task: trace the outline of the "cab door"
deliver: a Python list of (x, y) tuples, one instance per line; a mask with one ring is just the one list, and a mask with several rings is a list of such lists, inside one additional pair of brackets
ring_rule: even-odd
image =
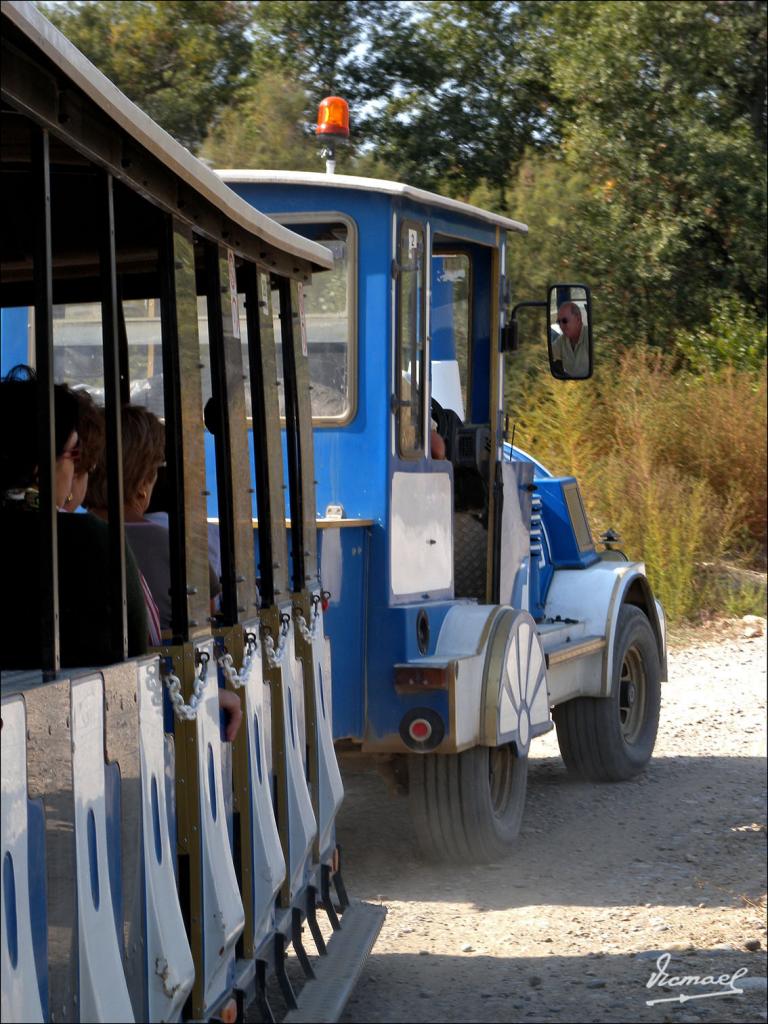
[(439, 431), (445, 440), (447, 457), (452, 462), (453, 492), (454, 595), (484, 602), (491, 600), (491, 555), (488, 534), (495, 474), (497, 414), (497, 354), (493, 307), (495, 262), (493, 248), (442, 233), (434, 238), (431, 262), (431, 354), (432, 414), (437, 418)]
[(431, 243), (429, 225), (414, 218), (403, 217), (396, 220), (395, 237), (394, 289), (392, 418), (389, 540), (390, 601), (395, 604), (438, 597), (451, 597), (453, 588), (453, 541), (452, 537), (453, 477), (449, 461), (433, 457), (430, 442), (431, 433), (429, 359), (429, 255)]

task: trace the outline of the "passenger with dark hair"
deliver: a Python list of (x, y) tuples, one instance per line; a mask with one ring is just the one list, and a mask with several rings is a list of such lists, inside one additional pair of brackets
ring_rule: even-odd
[[(124, 406), (121, 413), (124, 514), (126, 539), (138, 563), (148, 616), (151, 645), (160, 646), (162, 629), (168, 627), (168, 617), (161, 613), (160, 606), (171, 608), (168, 592), (169, 570), (168, 533), (164, 530), (158, 531), (143, 518), (151, 498), (158, 468), (165, 461), (165, 434), (163, 425), (153, 413), (141, 406)], [(103, 454), (91, 471), (85, 504), (98, 518), (107, 519), (108, 506), (107, 468)]]
[[(170, 630), (172, 613), (169, 533), (167, 527), (147, 519), (146, 514), (151, 502), (159, 470), (165, 461), (165, 428), (156, 415), (142, 406), (124, 406), (122, 414), (123, 478), (125, 529), (127, 539), (159, 612), (159, 627), (163, 630)], [(90, 477), (85, 503), (94, 514), (102, 518), (107, 517), (107, 492), (106, 469), (103, 458)], [(237, 733), (242, 716), (241, 702), (238, 696), (230, 691), (219, 690), (219, 704), (228, 716), (225, 737), (230, 742)], [(217, 576), (211, 574), (212, 599), (221, 589)]]
[[(14, 598), (6, 603), (0, 663), (3, 669), (23, 669), (40, 667), (40, 518), (38, 481), (39, 465), (37, 426), (38, 381), (30, 368), (18, 367), (0, 381), (0, 526), (3, 538), (2, 581), (4, 593)], [(62, 667), (87, 667), (107, 664), (116, 659), (111, 643), (111, 608), (109, 578), (109, 535), (107, 526), (90, 515), (69, 515), (61, 512), (73, 492), (80, 451), (79, 427), (80, 403), (76, 394), (63, 384), (54, 387), (55, 433), (55, 472), (54, 499), (57, 509), (59, 628)], [(126, 549), (126, 586), (129, 656), (139, 656), (147, 651), (147, 621), (137, 568), (130, 552)]]
[[(12, 505), (16, 502), (36, 503), (38, 498), (37, 409), (37, 380), (33, 370), (25, 366), (15, 366), (0, 383), (0, 411), (2, 430), (0, 457), (0, 491)], [(64, 385), (55, 385), (54, 392), (56, 465), (55, 470), (54, 497), (57, 508), (62, 508), (70, 492), (79, 455), (79, 407), (76, 394)]]
[(89, 393), (85, 389), (74, 391), (79, 405), (78, 429), (79, 439), (79, 457), (75, 466), (73, 483), (62, 510), (73, 512), (81, 506), (87, 490), (89, 475), (102, 457), (105, 445), (105, 426), (103, 410), (96, 405)]
[[(103, 410), (94, 403), (90, 395), (84, 390), (78, 390), (76, 394), (80, 405), (79, 431), (80, 441), (80, 456), (71, 491), (64, 506), (65, 511), (75, 512), (85, 499), (90, 475), (104, 458), (105, 442), (105, 424)], [(149, 632), (148, 637), (150, 645), (155, 646), (161, 644), (161, 633), (158, 609), (150, 588), (144, 576), (139, 569), (139, 577), (147, 613)]]
[[(159, 610), (160, 629), (171, 629), (170, 562), (169, 536), (167, 526), (152, 521), (145, 516), (151, 503), (160, 468), (165, 461), (165, 427), (156, 415), (142, 406), (125, 406), (122, 412), (123, 475), (124, 509), (126, 536)], [(106, 467), (102, 459), (91, 475), (85, 505), (100, 518), (107, 517), (107, 492)], [(220, 592), (221, 587), (217, 577), (211, 572), (210, 581), (212, 598)]]

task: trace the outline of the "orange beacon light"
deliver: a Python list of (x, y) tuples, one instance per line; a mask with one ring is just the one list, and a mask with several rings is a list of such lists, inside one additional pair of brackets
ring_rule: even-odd
[(349, 107), (345, 100), (336, 96), (330, 96), (322, 100), (319, 106), (316, 131), (318, 136), (332, 136), (349, 138)]

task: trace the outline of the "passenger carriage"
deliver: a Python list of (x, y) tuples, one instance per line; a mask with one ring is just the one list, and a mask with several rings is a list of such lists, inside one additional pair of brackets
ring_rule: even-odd
[[(136, 108), (28, 3), (2, 3), (2, 372), (17, 362), (33, 362), (39, 379), (40, 547), (43, 566), (39, 669), (2, 674), (2, 894), (0, 952), (4, 1021), (235, 1020), (255, 998), (263, 1018), (272, 1020), (270, 979), (274, 979), (290, 1019), (335, 1020), (383, 921), (384, 909), (349, 901), (341, 877), (334, 821), (344, 793), (333, 747), (331, 674), (317, 557), (313, 458), (302, 290), (314, 273), (333, 266), (328, 249), (298, 236), (253, 209)], [(57, 513), (53, 500), (53, 381), (89, 385), (105, 402), (110, 485), (111, 664), (61, 669), (57, 623)], [(166, 420), (172, 627), (160, 648), (139, 659), (127, 659), (119, 407), (129, 401), (150, 403)], [(203, 399), (211, 393), (220, 412), (213, 444), (222, 602), (215, 619), (209, 609)], [(245, 714), (233, 747), (222, 743), (217, 694), (222, 685), (238, 693)], [(285, 966), (289, 947), (305, 984), (299, 993)], [(275, 386), (278, 356), (282, 367), (284, 438)], [(285, 528), (287, 491), (293, 512), (289, 546)], [(137, 344), (133, 324), (154, 325)], [(273, 311), (281, 326), (279, 352), (274, 342)], [(253, 520), (260, 526), (255, 554)]]

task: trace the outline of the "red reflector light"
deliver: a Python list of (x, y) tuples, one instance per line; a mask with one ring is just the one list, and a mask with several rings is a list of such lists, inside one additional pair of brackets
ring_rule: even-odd
[(429, 739), (432, 733), (432, 727), (430, 723), (424, 719), (416, 719), (409, 725), (409, 734), (413, 740), (422, 742)]
[(347, 102), (340, 97), (332, 96), (322, 100), (319, 106), (316, 131), (318, 135), (328, 135), (349, 137), (349, 110)]

